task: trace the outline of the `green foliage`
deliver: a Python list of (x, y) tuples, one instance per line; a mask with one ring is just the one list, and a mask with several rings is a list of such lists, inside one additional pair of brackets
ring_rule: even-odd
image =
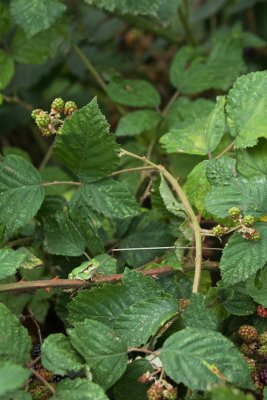
[(106, 120), (99, 110), (96, 99), (93, 99), (88, 105), (75, 112), (71, 119), (66, 120), (63, 127), (63, 133), (57, 136), (54, 149), (55, 155), (62, 162), (83, 181), (88, 182), (100, 179), (106, 177), (115, 170), (118, 163), (118, 146), (113, 135), (109, 133), (108, 125)]
[(111, 179), (107, 179), (107, 180), (95, 182), (88, 184), (84, 185), (81, 189), (81, 197), (84, 202), (90, 207), (98, 212), (103, 214), (111, 219), (116, 218), (122, 218), (132, 217), (138, 214), (139, 210), (136, 201), (131, 194), (127, 188), (121, 183), (115, 180)]
[(138, 110), (140, 111), (135, 111), (128, 113), (121, 117), (118, 125), (116, 130), (116, 134), (118, 137), (123, 136), (135, 136), (140, 134), (145, 131), (156, 127), (161, 119), (159, 114), (152, 110)]
[(105, 394), (104, 390), (98, 385), (92, 382), (87, 379), (81, 379), (80, 378), (73, 380), (67, 379), (59, 383), (57, 387), (55, 395), (51, 397), (51, 400), (64, 400), (68, 398), (75, 400), (108, 400), (108, 398)]
[(1, 73), (0, 80), (0, 90), (4, 89), (9, 83), (12, 78), (14, 74), (14, 63), (12, 58), (2, 50), (0, 50), (0, 69)]
[(143, 80), (112, 80), (107, 87), (108, 94), (113, 101), (117, 103), (134, 107), (158, 107), (161, 101), (158, 93), (154, 87), (148, 82)]
[(230, 239), (223, 253), (220, 265), (220, 268), (222, 275), (223, 282), (228, 285), (244, 281), (249, 277), (255, 274), (258, 270), (263, 268), (267, 261), (267, 250), (265, 244), (265, 240), (267, 240), (267, 226), (263, 223), (257, 223), (256, 228), (260, 231), (261, 239), (258, 241), (250, 241), (235, 233)]
[(8, 232), (12, 233), (32, 219), (36, 214), (41, 205), (44, 198), (44, 190), (41, 186), (41, 178), (38, 172), (29, 162), (24, 159), (14, 155), (9, 155), (0, 161), (0, 215), (0, 222), (4, 224)]
[(29, 371), (28, 371), (21, 366), (15, 364), (8, 361), (0, 361), (0, 394), (1, 396), (20, 387), (25, 382), (29, 375)]
[(266, 115), (264, 111), (267, 103), (266, 93), (267, 81), (267, 73), (263, 71), (264, 72), (257, 72), (246, 75), (237, 79), (233, 87), (229, 92), (226, 108), (227, 118), (227, 123), (229, 127), (230, 133), (235, 139), (235, 145), (237, 149), (251, 147), (257, 144), (259, 137), (267, 137), (266, 121), (267, 121)]
[(25, 0), (11, 0), (11, 14), (14, 20), (24, 31), (28, 37), (31, 37), (38, 33), (38, 32), (43, 31), (50, 27), (62, 14), (67, 7), (57, 0), (35, 0), (30, 3)]
[(242, 387), (249, 388), (251, 384), (248, 368), (245, 361), (232, 342), (217, 332), (211, 332), (204, 329), (199, 329), (187, 328), (172, 335), (165, 341), (160, 357), (167, 373), (174, 381), (178, 383), (182, 382), (192, 389), (199, 390), (206, 390), (208, 384), (224, 381), (237, 384)]
[(3, 248), (5, 249), (0, 249), (0, 262), (1, 266), (0, 271), (0, 279), (13, 275), (20, 266), (22, 266), (25, 256), (22, 252), (11, 250), (13, 249)]
[(49, 370), (54, 372), (55, 374), (66, 375), (73, 372), (78, 372), (84, 368), (84, 363), (82, 359), (76, 351), (73, 348), (70, 343), (70, 339), (62, 334), (58, 334), (50, 335), (44, 342), (42, 346), (42, 365)]
[(225, 124), (224, 107), (225, 101), (223, 97), (219, 97), (216, 104), (210, 114), (205, 118), (201, 117), (188, 126), (184, 126), (179, 129), (173, 129), (161, 138), (161, 142), (168, 153), (181, 152), (192, 154), (201, 155), (209, 154), (216, 149), (224, 133)]
[(127, 349), (126, 342), (116, 335), (116, 333), (107, 326), (97, 321), (88, 319), (83, 322), (78, 322), (74, 324), (74, 328), (68, 330), (71, 343), (78, 353), (80, 353), (90, 367), (94, 380), (100, 384), (106, 389), (113, 385), (123, 373), (125, 371), (127, 363)]
[(30, 337), (27, 332), (26, 328), (20, 325), (19, 320), (2, 304), (0, 304), (0, 326), (1, 334), (0, 351), (1, 361), (8, 361), (15, 364), (25, 364), (29, 360), (30, 356), (31, 341)]

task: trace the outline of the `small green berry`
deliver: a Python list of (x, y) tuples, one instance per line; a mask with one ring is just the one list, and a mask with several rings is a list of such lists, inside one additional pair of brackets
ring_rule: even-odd
[(237, 220), (240, 216), (241, 211), (240, 210), (238, 207), (233, 207), (228, 210), (228, 214), (233, 220)]
[(267, 344), (265, 344), (261, 346), (257, 351), (258, 355), (265, 357), (267, 354)]
[(50, 120), (49, 116), (46, 112), (42, 111), (37, 115), (35, 120), (38, 127), (41, 128), (47, 128), (48, 124), (49, 126)]
[(260, 233), (256, 230), (254, 230), (250, 235), (249, 239), (254, 241), (258, 241), (260, 238)]
[(255, 218), (253, 216), (249, 215), (245, 216), (244, 217), (242, 220), (243, 225), (244, 225), (248, 227), (252, 226), (255, 222)]
[(177, 389), (172, 387), (172, 388), (164, 390), (163, 393), (163, 399), (166, 400), (176, 400), (177, 398)]
[(41, 128), (40, 130), (43, 136), (49, 136), (53, 134), (49, 128)]
[(51, 110), (57, 112), (57, 113), (61, 113), (65, 110), (64, 109), (65, 104), (63, 99), (61, 98), (55, 98), (52, 103), (51, 106)]
[(240, 345), (240, 350), (243, 355), (244, 353), (244, 355), (249, 357), (254, 356), (255, 352), (254, 346), (253, 344), (251, 345), (247, 343), (242, 343), (241, 347)]
[(218, 226), (213, 227), (212, 231), (214, 235), (218, 237), (222, 236), (225, 232), (224, 226), (223, 228), (221, 225), (216, 225)]
[(42, 112), (44, 111), (41, 109), (36, 109), (32, 111), (31, 116), (35, 121), (37, 116), (38, 115)]
[(256, 363), (254, 359), (250, 358), (245, 356), (246, 357), (244, 357), (248, 365), (249, 370), (251, 374), (255, 372), (256, 368)]
[(148, 389), (147, 394), (148, 400), (160, 400), (162, 399), (162, 395), (163, 389), (161, 385), (156, 382), (157, 383), (152, 384), (150, 388)]
[(259, 335), (259, 343), (262, 345), (267, 345), (267, 331), (263, 332), (263, 333)]
[(71, 114), (78, 109), (78, 108), (75, 102), (73, 101), (67, 101), (65, 104), (64, 110), (64, 114), (67, 116), (73, 115)]

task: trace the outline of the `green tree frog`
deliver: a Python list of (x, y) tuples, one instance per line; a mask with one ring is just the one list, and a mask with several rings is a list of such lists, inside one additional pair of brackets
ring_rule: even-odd
[(94, 274), (95, 270), (100, 266), (100, 264), (97, 260), (93, 259), (92, 260), (83, 262), (81, 265), (75, 268), (69, 273), (68, 278), (69, 279), (76, 279), (84, 281), (90, 280)]

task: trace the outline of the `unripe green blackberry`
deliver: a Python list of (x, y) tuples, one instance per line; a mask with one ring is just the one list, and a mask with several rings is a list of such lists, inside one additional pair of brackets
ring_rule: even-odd
[(41, 128), (47, 128), (48, 124), (49, 126), (50, 120), (49, 116), (46, 112), (42, 111), (37, 115), (35, 120), (38, 127)]
[(78, 110), (78, 108), (75, 102), (73, 101), (67, 101), (65, 104), (64, 110), (64, 114), (67, 116), (73, 115), (72, 114), (73, 112), (77, 110)]
[(63, 126), (60, 126), (57, 131), (57, 134), (60, 135), (63, 133)]
[(263, 332), (262, 334), (260, 334), (258, 339), (260, 344), (262, 345), (266, 345), (267, 343), (267, 331)]
[(248, 227), (252, 226), (255, 222), (255, 218), (253, 216), (249, 215), (245, 216), (244, 217), (242, 220), (243, 225), (244, 225)]
[(65, 104), (63, 99), (61, 98), (58, 98), (54, 99), (51, 105), (51, 110), (57, 112), (57, 113), (61, 113), (65, 110), (64, 109)]
[(177, 389), (172, 387), (172, 388), (164, 390), (163, 393), (163, 399), (168, 400), (176, 400), (177, 398)]
[(230, 217), (234, 220), (235, 220), (239, 219), (241, 211), (240, 210), (238, 207), (233, 207), (229, 209), (228, 212), (229, 217)]
[(161, 400), (162, 398), (162, 394), (163, 390), (162, 386), (157, 383), (155, 383), (148, 389), (147, 394), (148, 400)]
[(36, 109), (32, 111), (31, 116), (35, 121), (37, 116), (38, 115), (42, 112), (44, 111), (41, 109)]
[(238, 331), (238, 335), (242, 338), (245, 343), (251, 343), (258, 339), (258, 334), (256, 329), (254, 326), (248, 325), (241, 325)]
[(41, 132), (43, 136), (49, 136), (53, 134), (49, 128), (41, 128), (40, 131)]
[(256, 230), (255, 230), (250, 234), (249, 239), (249, 240), (256, 241), (260, 240), (260, 233)]
[(267, 344), (263, 344), (265, 345), (260, 346), (258, 350), (257, 351), (258, 355), (262, 357), (265, 357), (267, 354)]
[(223, 228), (221, 225), (216, 225), (218, 226), (213, 227), (212, 231), (214, 235), (218, 237), (222, 236), (225, 232), (224, 226)]

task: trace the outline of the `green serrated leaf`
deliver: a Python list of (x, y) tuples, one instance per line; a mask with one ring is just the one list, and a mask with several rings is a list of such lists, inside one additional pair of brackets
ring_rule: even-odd
[(61, 33), (57, 28), (54, 27), (49, 29), (44, 32), (39, 33), (33, 37), (29, 38), (26, 35), (21, 29), (17, 30), (12, 39), (11, 46), (12, 55), (17, 62), (24, 64), (42, 64), (51, 59), (64, 50), (67, 50), (68, 44)]
[(80, 355), (75, 351), (71, 345), (69, 338), (59, 332), (58, 334), (52, 334), (47, 337), (42, 345), (42, 365), (47, 369), (55, 374), (66, 375), (74, 372), (78, 372), (84, 368), (84, 362)]
[(246, 282), (246, 288), (247, 294), (251, 296), (256, 303), (262, 304), (266, 309), (267, 307), (267, 269), (265, 266), (265, 268), (260, 271), (259, 270), (261, 282), (261, 287), (257, 287), (255, 279), (257, 278), (254, 275), (249, 278)]
[(168, 211), (177, 216), (183, 218), (185, 218), (185, 213), (183, 205), (176, 200), (167, 183), (162, 174), (161, 175), (161, 180), (159, 188), (159, 191), (165, 206), (166, 207)]
[(226, 156), (224, 156), (217, 159), (211, 159), (206, 161), (206, 175), (209, 182), (212, 186), (224, 186), (229, 184), (236, 176), (236, 160), (233, 159)]
[(206, 390), (209, 385), (227, 382), (246, 388), (252, 387), (251, 379), (247, 364), (234, 344), (220, 333), (201, 329), (186, 328), (170, 336), (164, 343), (160, 357), (162, 361), (164, 369), (169, 376), (177, 383), (181, 382), (193, 390)]
[(202, 126), (204, 122), (200, 122), (206, 120), (214, 108), (214, 103), (213, 101), (202, 98), (197, 99), (193, 101), (186, 97), (181, 96), (168, 108), (165, 118), (168, 124), (169, 129), (178, 129), (186, 128), (192, 125), (197, 120)]
[(113, 392), (117, 400), (142, 400), (146, 399), (147, 393), (150, 383), (140, 383), (137, 379), (148, 371), (153, 373), (153, 368), (150, 363), (150, 362), (145, 359), (140, 359), (132, 362), (128, 365), (126, 370), (122, 377), (117, 381), (113, 388)]
[(254, 313), (256, 308), (255, 304), (249, 295), (247, 291), (245, 292), (244, 288), (240, 288), (235, 286), (231, 298), (226, 298), (222, 303), (226, 309), (228, 311), (232, 314), (241, 316), (250, 315)]
[(26, 329), (19, 322), (18, 318), (7, 309), (4, 305), (0, 303), (0, 330), (1, 334), (0, 347), (0, 355), (1, 361), (9, 361), (13, 363), (20, 364), (25, 364), (30, 358), (30, 351), (32, 346), (31, 339)]
[(213, 186), (205, 198), (205, 206), (208, 212), (219, 217), (224, 218), (228, 216), (228, 211), (232, 206), (240, 208), (242, 215), (249, 214), (258, 217), (267, 214), (267, 201), (266, 178), (260, 178), (256, 180), (250, 181), (241, 178), (237, 178), (226, 186)]
[(24, 256), (24, 258), (20, 266), (20, 268), (28, 269), (32, 269), (43, 264), (43, 261), (32, 252), (31, 249), (23, 247), (21, 247), (15, 252)]
[(109, 400), (105, 393), (103, 389), (98, 385), (86, 379), (77, 378), (76, 380), (70, 379), (65, 379), (56, 385), (56, 393), (49, 400), (64, 400), (68, 399), (77, 400)]
[(94, 380), (100, 384), (105, 390), (111, 386), (119, 379), (126, 369), (127, 363), (127, 347), (125, 342), (120, 338), (107, 326), (97, 321), (88, 319), (83, 322), (76, 323), (74, 328), (68, 330), (71, 343), (76, 350), (81, 354), (90, 368), (93, 375)]
[(267, 141), (264, 139), (260, 139), (258, 145), (248, 149), (244, 149), (237, 151), (237, 169), (239, 173), (248, 178), (259, 177), (267, 177)]
[(13, 363), (9, 361), (0, 361), (0, 394), (1, 396), (22, 386), (23, 384), (29, 376), (30, 375), (30, 371), (25, 369), (21, 366)]
[(12, 155), (8, 155), (0, 161), (0, 222), (4, 224), (9, 232), (13, 232), (27, 223), (35, 216), (43, 201), (44, 197), (44, 190), (41, 185), (41, 178), (39, 172), (26, 160), (20, 157)]
[(254, 146), (258, 141), (259, 136), (267, 138), (267, 117), (265, 111), (267, 104), (267, 71), (261, 71), (248, 74), (239, 78), (235, 83), (233, 87), (229, 92), (227, 99), (226, 111), (227, 115), (227, 123), (229, 127), (230, 133), (235, 139), (235, 147), (238, 149)]
[(186, 153), (200, 155), (205, 155), (210, 153), (216, 149), (224, 133), (225, 127), (224, 105), (225, 101), (224, 97), (218, 97), (217, 102), (210, 114), (206, 117), (201, 116), (200, 118), (195, 120), (190, 125), (182, 127), (178, 129), (174, 129), (162, 136), (160, 141), (164, 146), (168, 153)]
[(137, 111), (134, 111), (126, 114), (121, 117), (118, 124), (116, 131), (116, 135), (120, 137), (121, 136), (135, 136), (140, 134), (145, 131), (153, 128), (157, 126), (161, 119), (160, 115), (156, 111), (150, 110), (141, 110)]
[(237, 35), (233, 28), (232, 32), (218, 32), (213, 39), (213, 46), (210, 53), (207, 57), (202, 48), (195, 48), (187, 46), (182, 47), (176, 54), (173, 60), (170, 71), (170, 78), (172, 83), (181, 93), (186, 94), (198, 93), (208, 89), (215, 88), (223, 90), (227, 90), (235, 80), (245, 69), (244, 62), (242, 56), (242, 47), (241, 32)]
[(46, 250), (49, 254), (53, 254), (71, 256), (78, 256), (82, 255), (85, 249), (85, 242), (82, 236), (76, 226), (69, 217), (67, 213), (63, 212), (52, 217), (44, 218), (44, 226), (45, 240), (44, 245)]
[(15, 70), (14, 62), (11, 56), (7, 54), (2, 50), (0, 48), (0, 90), (4, 89), (9, 83), (11, 80), (14, 74)]
[(262, 269), (267, 261), (267, 249), (265, 244), (267, 239), (267, 226), (263, 223), (258, 223), (253, 226), (259, 231), (261, 238), (257, 241), (253, 241), (245, 239), (239, 233), (234, 233), (229, 240), (226, 247), (224, 249), (220, 264), (220, 269), (224, 285), (232, 285), (236, 283), (244, 281), (251, 276), (255, 274), (258, 270)]
[(11, 15), (16, 23), (23, 29), (27, 36), (27, 37), (31, 37), (38, 33), (47, 29), (54, 24), (57, 19), (61, 16), (66, 9), (66, 6), (57, 0), (32, 0), (30, 3), (26, 0), (12, 0), (10, 6)]
[(118, 181), (111, 179), (107, 179), (81, 186), (81, 197), (84, 202), (91, 208), (104, 215), (112, 219), (118, 218), (119, 219), (136, 216), (139, 212), (139, 207), (135, 199), (131, 193), (123, 184)]
[(145, 345), (151, 336), (155, 334), (158, 330), (162, 326), (177, 313), (179, 306), (177, 301), (168, 297), (154, 297), (147, 299), (138, 301), (126, 309), (116, 320), (114, 326), (115, 332), (127, 343), (128, 347)]
[(108, 84), (107, 88), (107, 92), (110, 98), (114, 101), (120, 104), (135, 107), (149, 107), (153, 108), (159, 106), (161, 101), (159, 94), (155, 88), (147, 81), (143, 80), (128, 80), (113, 80)]
[(14, 251), (13, 249), (7, 248), (2, 248), (4, 249), (0, 249), (0, 279), (13, 275), (16, 271), (22, 264), (25, 258), (25, 255), (18, 251)]
[(203, 214), (206, 212), (205, 201), (206, 196), (210, 189), (210, 184), (207, 178), (206, 173), (206, 166), (208, 161), (204, 160), (195, 166), (189, 174), (183, 187), (192, 205), (194, 205), (199, 212)]
[(116, 10), (120, 13), (124, 14), (143, 15), (151, 15), (155, 16), (158, 9), (162, 1), (163, 0), (137, 0), (133, 2), (130, 0), (85, 0), (86, 4), (94, 5), (105, 10), (112, 12)]
[(201, 294), (193, 294), (190, 298), (190, 303), (186, 308), (183, 314), (183, 319), (186, 326), (193, 328), (200, 328), (212, 330), (217, 330), (219, 322), (217, 317), (215, 313), (214, 313), (206, 307), (204, 303), (205, 299), (205, 296)]
[(149, 298), (157, 296), (159, 297), (161, 293), (159, 286), (150, 278), (144, 276), (139, 273), (131, 271), (125, 273), (122, 285), (108, 285), (90, 290), (86, 290), (79, 292), (72, 302), (70, 302), (68, 306), (69, 312), (69, 321), (72, 323), (83, 321), (87, 318), (96, 320), (108, 326), (113, 327), (115, 320), (133, 304), (145, 298)]
[(116, 170), (119, 159), (118, 155), (119, 147), (116, 143), (114, 135), (109, 133), (108, 125), (106, 120), (99, 108), (95, 98), (89, 104), (73, 113), (72, 117), (64, 122), (62, 135), (57, 135), (54, 149), (56, 157), (68, 167), (82, 180), (88, 182), (98, 180), (107, 176)]

